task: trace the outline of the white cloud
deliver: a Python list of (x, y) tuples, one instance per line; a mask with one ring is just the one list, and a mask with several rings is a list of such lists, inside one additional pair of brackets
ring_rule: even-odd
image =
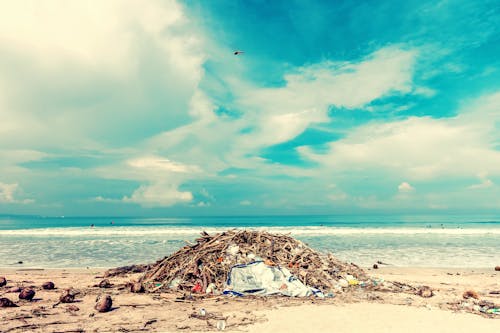
[(494, 148), (499, 139), (495, 124), (500, 118), (498, 107), (500, 103), (500, 93), (486, 96), (471, 104), (454, 118), (413, 117), (405, 120), (382, 123), (373, 123), (356, 128), (344, 139), (331, 143), (328, 154), (317, 154), (305, 147), (298, 150), (305, 156), (336, 172), (347, 170), (367, 170), (391, 173), (411, 180), (430, 179), (441, 177), (471, 176), (480, 173), (500, 175), (500, 151)]
[(199, 171), (199, 167), (186, 165), (163, 158), (159, 157), (151, 156), (153, 157), (143, 157), (135, 159), (129, 160), (128, 163), (132, 167), (140, 169), (146, 169), (150, 172), (167, 172), (182, 173), (195, 172)]
[(411, 192), (415, 190), (413, 186), (412, 186), (407, 182), (402, 182), (402, 183), (398, 185), (398, 191), (402, 193), (406, 193)]
[(6, 203), (10, 203), (15, 202), (14, 196), (14, 192), (15, 192), (18, 186), (18, 184), (9, 184), (1, 183), (0, 181), (0, 202)]
[(488, 188), (493, 186), (495, 184), (491, 181), (492, 180), (486, 179), (479, 184), (475, 184), (470, 186), (469, 188), (471, 189)]
[(202, 50), (203, 38), (191, 25), (178, 2), (173, 0), (144, 2), (135, 0), (121, 1), (110, 0), (94, 5), (79, 1), (50, 0), (42, 2), (22, 1), (4, 2), (0, 5), (0, 11), (5, 14), (0, 21), (0, 88), (0, 101), (2, 120), (0, 127), (0, 138), (13, 137), (8, 147), (49, 149), (86, 148), (92, 147), (102, 149), (110, 143), (120, 145), (116, 138), (141, 137), (148, 136), (147, 130), (156, 129), (156, 133), (188, 122), (190, 117), (185, 110), (203, 74), (202, 65), (205, 56)]
[[(103, 178), (133, 180), (145, 183), (138, 188), (129, 196), (125, 195), (121, 201), (127, 203), (136, 203), (146, 207), (150, 207), (171, 206), (180, 203), (189, 202), (193, 200), (193, 194), (189, 191), (182, 191), (178, 189), (184, 180), (198, 177), (201, 171), (199, 167), (192, 165), (187, 165), (162, 157), (153, 155), (130, 158), (122, 164), (106, 166), (95, 169), (95, 173)], [(96, 200), (101, 201), (115, 200), (98, 196)]]
[(27, 199), (21, 200), (15, 197), (16, 192), (19, 192), (19, 186), (17, 183), (9, 184), (0, 182), (0, 203), (20, 203), (25, 204), (35, 202), (31, 199)]
[[(124, 63), (130, 66), (134, 66), (135, 62), (130, 53), (130, 44), (134, 37), (134, 30), (142, 30), (147, 34), (151, 34), (155, 38), (160, 39), (166, 25), (173, 25), (185, 20), (181, 7), (174, 1), (149, 1), (146, 6), (142, 1), (130, 0), (126, 1), (110, 0), (103, 2), (98, 5), (72, 0), (51, 0), (42, 2), (21, 0), (13, 2), (2, 2), (2, 12), (9, 14), (3, 15), (0, 21), (0, 38), (6, 44), (31, 55), (48, 67), (57, 66), (63, 61), (74, 60), (85, 66), (97, 67), (104, 66), (108, 69), (116, 69), (121, 70)], [(182, 49), (182, 44), (190, 43), (190, 40), (179, 40), (173, 39), (168, 43), (160, 44), (166, 49)]]
[(243, 110), (247, 110), (244, 116), (245, 121), (252, 123), (256, 130), (251, 140), (244, 138), (239, 141), (239, 147), (255, 148), (287, 141), (295, 137), (312, 124), (328, 121), (328, 112), (329, 106), (334, 106), (352, 108), (358, 108), (378, 98), (395, 93), (411, 93), (412, 87), (413, 64), (417, 54), (416, 50), (406, 50), (396, 47), (388, 47), (375, 52), (358, 63), (342, 63), (324, 62), (298, 68), (290, 74), (285, 75), (286, 86), (277, 88), (254, 88), (246, 86), (240, 87), (241, 91), (237, 91), (238, 97), (237, 102)]
[(494, 184), (491, 180), (487, 178), (486, 174), (479, 174), (478, 177), (480, 181), (480, 183), (471, 185), (467, 188), (472, 189), (483, 189), (492, 187)]
[(141, 186), (136, 190), (133, 193), (130, 197), (125, 196), (122, 201), (129, 203), (137, 203), (145, 207), (166, 206), (170, 206), (178, 203), (191, 201), (193, 197), (192, 193), (187, 191), (179, 191), (177, 187), (173, 184), (160, 182), (150, 185), (145, 185)]
[(419, 95), (430, 98), (431, 97), (435, 96), (437, 93), (437, 91), (433, 89), (427, 87), (423, 87), (423, 86), (421, 87), (416, 87), (414, 90), (414, 94)]
[(119, 202), (120, 200), (108, 198), (106, 198), (102, 196), (98, 196), (93, 198), (92, 197), (91, 201), (100, 202), (111, 203), (115, 202)]
[(348, 199), (348, 195), (346, 193), (340, 192), (342, 193), (337, 193), (329, 195), (328, 198), (332, 200), (333, 201), (343, 201), (347, 199)]

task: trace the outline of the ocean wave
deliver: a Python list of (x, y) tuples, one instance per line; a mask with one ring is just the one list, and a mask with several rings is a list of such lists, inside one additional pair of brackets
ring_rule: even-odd
[[(197, 235), (203, 231), (210, 233), (215, 233), (224, 231), (229, 228), (226, 227), (123, 227), (97, 227), (93, 228), (87, 227), (47, 228), (23, 229), (1, 230), (0, 237), (18, 236), (43, 237), (51, 236), (56, 237), (108, 236), (144, 236), (151, 235), (155, 236), (184, 235)], [(303, 235), (319, 236), (324, 235), (338, 235), (373, 234), (377, 235), (386, 234), (400, 234), (404, 235), (421, 234), (466, 235), (474, 235), (487, 234), (500, 235), (500, 228), (413, 228), (409, 227), (401, 228), (369, 228), (329, 227), (312, 226), (302, 227), (295, 226), (291, 227), (283, 227), (258, 227), (234, 228), (232, 229), (244, 230), (242, 229), (267, 231), (275, 233), (289, 234), (298, 236)]]

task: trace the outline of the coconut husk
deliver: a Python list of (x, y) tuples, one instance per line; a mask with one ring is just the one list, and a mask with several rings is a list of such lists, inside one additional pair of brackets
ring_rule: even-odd
[(75, 296), (79, 294), (79, 292), (75, 290), (70, 288), (63, 291), (64, 292), (60, 295), (59, 302), (62, 303), (73, 303), (75, 299)]
[(113, 285), (108, 279), (104, 279), (100, 281), (98, 285), (94, 285), (100, 288), (112, 288), (113, 286)]
[(476, 291), (472, 290), (468, 290), (464, 292), (462, 296), (463, 296), (464, 299), (475, 298), (473, 299), (478, 299), (480, 298), (478, 293)]
[(129, 284), (129, 290), (134, 293), (143, 293), (144, 291), (144, 287), (142, 283), (140, 282), (132, 282), (130, 283)]
[(49, 281), (47, 282), (46, 282), (42, 284), (42, 288), (46, 290), (50, 290), (55, 289), (55, 284), (53, 282)]
[(95, 309), (99, 312), (109, 312), (112, 306), (112, 301), (111, 296), (107, 295), (100, 295), (96, 298), (96, 302)]
[(433, 296), (434, 294), (432, 288), (431, 288), (428, 286), (422, 286), (418, 288), (417, 293), (420, 296), (425, 298), (429, 298)]
[(229, 270), (235, 265), (248, 263), (259, 260), (265, 261), (267, 265), (277, 265), (287, 269), (301, 281), (305, 284), (323, 290), (329, 290), (337, 285), (338, 280), (349, 274), (359, 280), (369, 279), (366, 273), (358, 266), (340, 261), (331, 254), (326, 255), (315, 251), (302, 242), (287, 235), (269, 233), (262, 231), (238, 230), (230, 230), (225, 232), (210, 235), (204, 231), (195, 243), (186, 245), (173, 254), (158, 261), (150, 267), (140, 279), (146, 291), (169, 290), (173, 288), (181, 290), (191, 290), (199, 284), (203, 293), (209, 284), (213, 283), (218, 290), (223, 290)]
[(20, 300), (21, 299), (31, 301), (34, 297), (35, 296), (35, 292), (33, 289), (29, 288), (25, 288), (23, 289), (22, 289), (18, 296)]
[(7, 298), (0, 298), (0, 307), (18, 307), (18, 305), (17, 305), (9, 299)]

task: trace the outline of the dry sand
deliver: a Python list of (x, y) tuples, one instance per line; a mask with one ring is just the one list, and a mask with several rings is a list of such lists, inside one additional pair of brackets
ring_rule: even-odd
[[(112, 278), (113, 288), (104, 289), (92, 286), (101, 282), (103, 270), (94, 269), (76, 270), (28, 270), (0, 269), (0, 275), (8, 278), (8, 285), (0, 290), (0, 297), (7, 297), (19, 304), (19, 308), (0, 308), (0, 332), (138, 332), (142, 331), (161, 332), (185, 332), (217, 330), (218, 318), (227, 318), (225, 331), (236, 332), (376, 332), (468, 332), (472, 330), (484, 332), (500, 332), (500, 315), (493, 315), (487, 318), (483, 315), (453, 311), (453, 305), (463, 300), (462, 295), (465, 290), (474, 289), (482, 299), (500, 303), (500, 295), (489, 292), (500, 290), (500, 273), (490, 269), (458, 269), (382, 268), (369, 271), (372, 276), (393, 281), (405, 282), (415, 286), (428, 285), (435, 289), (435, 297), (425, 298), (409, 293), (368, 292), (359, 287), (353, 288), (352, 292), (332, 298), (318, 299), (298, 299), (274, 297), (266, 298), (233, 298), (222, 296), (190, 300), (178, 300), (182, 294), (173, 293), (151, 294), (133, 294), (123, 287), (124, 283), (136, 278), (141, 274)], [(7, 293), (6, 289), (13, 286), (34, 286), (36, 291), (35, 300), (31, 302), (18, 300), (18, 293)], [(114, 299), (112, 312), (99, 313), (93, 308), (96, 296), (101, 294), (109, 294)], [(80, 290), (76, 303), (53, 306), (58, 300), (63, 289), (71, 287)], [(41, 290), (40, 285), (47, 281), (54, 281), (58, 290)], [(207, 309), (206, 320), (198, 317), (201, 308)], [(79, 307), (77, 311), (70, 310), (71, 306)]]

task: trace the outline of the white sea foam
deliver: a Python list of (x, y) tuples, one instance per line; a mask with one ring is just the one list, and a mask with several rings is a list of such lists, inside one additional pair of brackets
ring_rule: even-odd
[[(57, 237), (112, 236), (143, 236), (196, 235), (203, 231), (210, 233), (220, 232), (229, 229), (226, 227), (210, 227), (206, 228), (200, 227), (106, 227), (102, 228), (76, 227), (70, 227), (68, 228), (44, 228), (30, 229), (0, 230), (0, 237), (4, 236)], [(500, 235), (500, 228), (438, 228), (361, 228), (339, 227), (321, 227), (317, 226), (301, 227), (293, 226), (295, 227), (262, 227), (234, 228), (237, 229), (264, 230), (277, 233), (289, 234), (298, 236), (303, 235), (353, 235), (357, 234), (362, 235), (403, 234), (401, 235), (424, 234), (465, 235), (479, 235), (483, 234)]]

